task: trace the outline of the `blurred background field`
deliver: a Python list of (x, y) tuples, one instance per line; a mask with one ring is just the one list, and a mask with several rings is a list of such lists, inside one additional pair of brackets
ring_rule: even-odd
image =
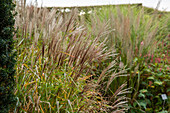
[[(105, 1), (101, 0), (91, 0), (93, 1), (87, 0), (63, 0), (65, 1), (57, 0), (27, 0), (26, 2), (29, 6), (31, 2), (32, 3), (35, 3), (35, 1), (37, 2), (39, 7), (43, 6), (44, 7), (68, 7), (81, 6), (79, 7), (86, 6), (93, 6), (114, 5), (131, 4), (141, 4), (146, 7), (150, 8), (154, 8), (155, 9), (160, 0), (103, 0)], [(170, 1), (168, 0), (161, 0), (161, 3), (158, 9), (161, 11), (170, 11)]]

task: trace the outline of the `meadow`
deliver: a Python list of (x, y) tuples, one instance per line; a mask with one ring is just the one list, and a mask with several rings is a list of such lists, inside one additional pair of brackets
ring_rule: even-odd
[[(15, 94), (17, 98), (16, 107), (12, 110), (16, 113), (88, 113), (166, 113), (170, 112), (170, 58), (169, 54), (170, 46), (170, 13), (162, 12), (145, 8), (141, 6), (134, 5), (118, 6), (107, 6), (81, 9), (77, 8), (70, 8), (69, 12), (63, 11), (62, 12), (57, 8), (39, 8), (35, 6), (25, 6), (22, 0), (21, 3), (16, 2), (15, 28), (18, 30), (14, 37), (15, 43), (15, 50), (17, 54), (16, 73), (15, 79), (16, 83)], [(161, 94), (166, 94), (168, 99), (164, 101), (161, 97)], [(83, 9), (87, 13), (80, 14)]]

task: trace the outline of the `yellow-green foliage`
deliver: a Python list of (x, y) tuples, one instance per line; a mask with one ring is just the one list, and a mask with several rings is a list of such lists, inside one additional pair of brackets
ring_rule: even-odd
[[(16, 78), (17, 86), (15, 93), (17, 96), (18, 100), (15, 111), (20, 112), (42, 112), (46, 113), (61, 112), (61, 113), (68, 112), (94, 112), (116, 110), (124, 111), (127, 107), (126, 102), (127, 104), (126, 97), (121, 98), (121, 92), (126, 85), (127, 84), (123, 84), (119, 89), (115, 90), (116, 94), (111, 98), (116, 101), (111, 103), (102, 96), (101, 92), (98, 90), (99, 84), (105, 76), (110, 76), (111, 74), (106, 74), (109, 69), (113, 66), (112, 64), (101, 73), (98, 75), (100, 79), (95, 81), (96, 80), (90, 79), (94, 76), (96, 76), (94, 71), (103, 61), (107, 60), (110, 56), (114, 56), (110, 51), (106, 49), (105, 45), (105, 41), (101, 42), (99, 40), (101, 35), (99, 32), (98, 36), (93, 37), (84, 25), (79, 23), (78, 12), (76, 9), (71, 10), (71, 12), (66, 14), (59, 13), (56, 9), (38, 8), (34, 6), (30, 6), (26, 7), (18, 3), (16, 9), (18, 13), (16, 17), (16, 23), (15, 25), (18, 29), (18, 33), (14, 38), (16, 42), (15, 46), (18, 53), (16, 70), (17, 70)], [(112, 81), (114, 77), (118, 77), (118, 74), (112, 77)], [(104, 29), (101, 33), (105, 32)]]
[[(71, 112), (124, 112), (129, 109), (127, 104), (129, 99), (133, 103), (138, 93), (140, 84), (140, 75), (143, 68), (141, 68), (145, 62), (142, 58), (147, 54), (154, 52), (158, 41), (168, 35), (166, 23), (168, 23), (167, 18), (162, 18), (155, 12), (146, 12), (142, 7), (130, 6), (112, 6), (97, 8), (91, 8), (92, 12), (87, 14), (87, 9), (85, 15), (80, 15), (79, 9), (72, 8), (70, 12), (64, 13), (60, 12), (57, 8), (38, 8), (35, 6), (26, 6), (17, 2), (16, 10), (18, 13), (15, 25), (18, 29), (18, 33), (14, 38), (16, 42), (15, 48), (16, 48), (18, 56), (16, 70), (17, 70), (16, 79), (17, 87), (15, 93), (18, 99), (15, 111), (18, 112), (34, 112), (51, 113), (56, 112), (60, 113)], [(130, 88), (132, 92), (130, 95), (131, 99), (127, 98), (127, 93), (130, 93)]]

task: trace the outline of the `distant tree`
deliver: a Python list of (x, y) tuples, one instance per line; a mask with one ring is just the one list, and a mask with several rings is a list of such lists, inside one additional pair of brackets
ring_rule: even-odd
[(14, 66), (16, 61), (15, 60), (15, 55), (13, 51), (14, 45), (13, 37), (14, 35), (15, 30), (14, 29), (14, 21), (15, 23), (13, 11), (15, 6), (13, 2), (13, 0), (0, 0), (0, 113), (8, 113), (10, 109), (11, 109), (15, 102), (14, 89), (15, 82), (14, 81), (14, 77), (15, 71)]

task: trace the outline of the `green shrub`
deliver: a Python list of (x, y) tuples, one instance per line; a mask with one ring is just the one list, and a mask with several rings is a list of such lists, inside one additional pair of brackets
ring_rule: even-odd
[(14, 67), (15, 63), (15, 55), (13, 51), (13, 44), (14, 28), (14, 15), (12, 11), (13, 11), (14, 7), (12, 0), (1, 0), (0, 3), (0, 112), (3, 113), (7, 113), (12, 106), (15, 101), (14, 90), (14, 75), (15, 71)]

